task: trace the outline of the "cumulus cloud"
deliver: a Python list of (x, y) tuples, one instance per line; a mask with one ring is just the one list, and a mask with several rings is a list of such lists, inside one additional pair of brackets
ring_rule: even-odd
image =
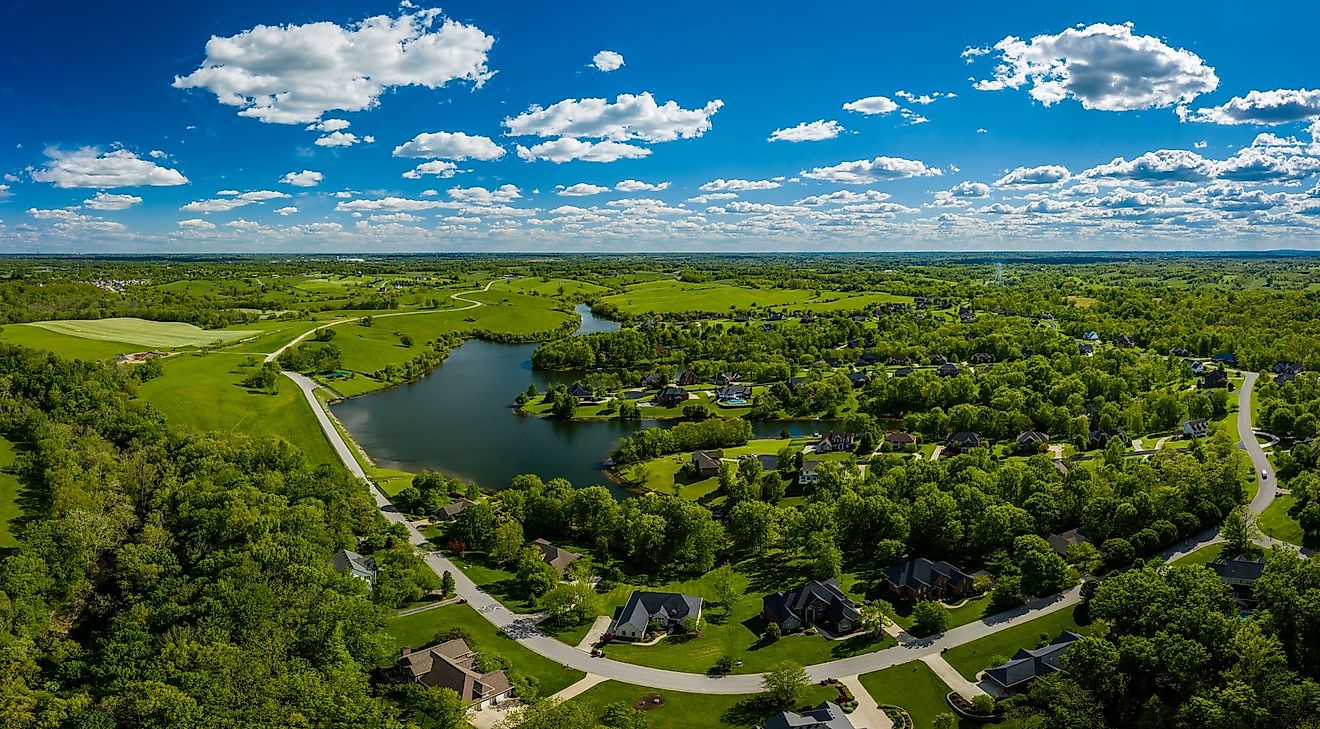
[(478, 186), (467, 188), (456, 187), (448, 190), (448, 195), (456, 201), (478, 205), (492, 205), (510, 202), (521, 197), (519, 188), (511, 184), (505, 184), (494, 190)]
[(281, 183), (299, 187), (313, 187), (319, 184), (324, 178), (323, 173), (316, 171), (308, 170), (304, 170), (300, 172), (289, 172), (279, 179)]
[(606, 163), (624, 159), (636, 159), (645, 157), (651, 154), (650, 149), (613, 141), (592, 142), (571, 138), (561, 138), (525, 147), (518, 144), (516, 151), (519, 157), (528, 161), (539, 159), (560, 163), (576, 160)]
[(326, 22), (279, 26), (260, 25), (232, 36), (211, 38), (206, 45), (206, 59), (193, 73), (173, 79), (176, 89), (204, 88), (214, 93), (220, 103), (239, 108), (239, 114), (269, 123), (292, 124), (314, 122), (330, 110), (358, 111), (374, 107), (385, 89), (403, 86), (441, 87), (453, 81), (465, 80), (479, 86), (492, 76), (486, 60), (494, 39), (474, 26), (441, 18), (439, 10), (427, 9), (393, 18), (381, 14), (347, 26)]
[(243, 192), (225, 190), (217, 193), (218, 197), (190, 202), (179, 209), (185, 212), (194, 212), (206, 214), (218, 212), (226, 212), (255, 203), (264, 202), (268, 200), (290, 198), (288, 194), (276, 191), (262, 190)]
[(1081, 173), (1080, 177), (1101, 180), (1126, 180), (1155, 183), (1168, 182), (1199, 182), (1211, 179), (1215, 172), (1213, 163), (1200, 155), (1186, 150), (1161, 149), (1143, 154), (1131, 160), (1118, 157), (1108, 163), (1095, 166)]
[(285, 206), (287, 207), (282, 207), (275, 210), (276, 213), (282, 216), (286, 216), (294, 214), (300, 210), (294, 206)]
[(458, 172), (457, 165), (453, 162), (445, 160), (435, 160), (420, 164), (411, 170), (404, 172), (401, 176), (406, 179), (420, 179), (425, 176), (435, 176), (444, 179), (452, 177)]
[(877, 181), (899, 179), (923, 176), (941, 176), (943, 171), (936, 167), (929, 166), (920, 161), (893, 157), (881, 156), (870, 160), (845, 161), (832, 166), (820, 167), (801, 171), (801, 176), (805, 178), (845, 184), (868, 184)]
[(890, 194), (876, 190), (855, 191), (849, 190), (839, 190), (833, 192), (810, 196), (796, 202), (800, 205), (812, 206), (833, 205), (851, 205), (886, 201), (892, 197)]
[(1206, 122), (1228, 125), (1273, 125), (1312, 120), (1320, 118), (1320, 90), (1296, 89), (1297, 90), (1281, 89), (1265, 91), (1252, 90), (1244, 97), (1234, 97), (1222, 105), (1204, 108), (1182, 114), (1185, 121)]
[(628, 179), (618, 182), (614, 187), (615, 191), (625, 192), (648, 191), (662, 191), (670, 187), (671, 183), (667, 181), (658, 183), (649, 183), (637, 180)]
[(702, 191), (709, 192), (730, 191), (735, 192), (772, 189), (780, 187), (782, 182), (774, 180), (763, 180), (725, 179), (721, 178), (703, 184), (698, 188)]
[(309, 124), (305, 129), (309, 131), (332, 132), (345, 130), (351, 126), (350, 122), (346, 120), (337, 118), (331, 118)]
[(26, 213), (36, 220), (50, 222), (57, 233), (64, 235), (81, 235), (103, 233), (119, 233), (126, 230), (126, 226), (116, 221), (110, 221), (98, 217), (85, 215), (69, 209), (47, 209), (29, 208)]
[(899, 108), (898, 104), (888, 97), (882, 96), (869, 96), (844, 104), (842, 109), (868, 115), (887, 114)]
[(197, 218), (181, 219), (177, 223), (178, 227), (188, 230), (212, 230), (216, 228), (215, 224), (203, 219)]
[(472, 159), (486, 161), (498, 159), (506, 153), (505, 149), (487, 137), (459, 132), (442, 132), (421, 133), (408, 142), (393, 149), (393, 156), (439, 159), (465, 160)]
[(915, 94), (902, 90), (898, 90), (894, 94), (912, 104), (925, 105), (931, 104), (940, 99), (947, 99), (956, 98), (957, 94), (950, 92), (934, 92), (927, 94)]
[(596, 138), (619, 142), (634, 140), (650, 142), (665, 142), (683, 138), (700, 137), (711, 128), (711, 117), (724, 105), (721, 100), (711, 100), (699, 109), (683, 109), (673, 100), (658, 105), (650, 91), (638, 95), (619, 94), (613, 103), (603, 98), (567, 99), (546, 108), (534, 105), (518, 116), (504, 119), (503, 124), (511, 135), (526, 136), (580, 138)]
[(599, 70), (603, 72), (610, 72), (618, 69), (625, 65), (624, 58), (621, 54), (610, 50), (602, 50), (593, 56), (592, 65)]
[(570, 186), (557, 186), (557, 190), (556, 194), (562, 196), (574, 197), (595, 195), (610, 191), (611, 188), (587, 183), (577, 183)]
[(1069, 172), (1066, 167), (1059, 165), (1043, 165), (1032, 167), (1018, 167), (1004, 175), (993, 184), (997, 187), (1022, 187), (1050, 185), (1062, 182), (1069, 178)]
[(355, 145), (359, 143), (374, 143), (375, 139), (369, 135), (359, 137), (355, 134), (350, 132), (334, 131), (317, 138), (314, 143), (318, 146), (329, 147), (346, 147)]
[(47, 149), (46, 154), (50, 159), (46, 167), (32, 172), (32, 178), (37, 181), (51, 183), (60, 188), (110, 188), (148, 186), (173, 186), (187, 184), (189, 180), (177, 171), (140, 158), (134, 153), (122, 148), (103, 153), (91, 146), (74, 150)]
[(127, 194), (114, 194), (101, 191), (96, 193), (93, 197), (84, 201), (83, 206), (89, 209), (100, 211), (118, 211), (123, 210), (143, 202), (143, 198)]
[[(1071, 98), (1078, 100), (1084, 108), (1108, 111), (1125, 111), (1154, 108), (1187, 103), (1199, 95), (1214, 90), (1219, 81), (1213, 68), (1191, 51), (1173, 48), (1153, 36), (1133, 35), (1131, 23), (1122, 25), (1097, 23), (1086, 27), (1071, 28), (1054, 35), (1043, 34), (1026, 41), (1013, 36), (1005, 37), (993, 46), (1000, 60), (991, 77), (973, 84), (980, 91), (1026, 88), (1029, 96), (1047, 106)], [(968, 57), (991, 51), (979, 49), (973, 53), (963, 53)]]
[(791, 142), (820, 141), (835, 138), (845, 130), (837, 121), (818, 120), (811, 122), (803, 122), (793, 127), (777, 129), (769, 136), (768, 141), (786, 141)]

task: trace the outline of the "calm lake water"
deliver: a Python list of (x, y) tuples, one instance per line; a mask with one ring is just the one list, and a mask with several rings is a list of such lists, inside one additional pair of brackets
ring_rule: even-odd
[[(544, 478), (563, 477), (577, 485), (604, 484), (619, 492), (603, 474), (603, 462), (621, 437), (642, 428), (666, 423), (599, 421), (566, 422), (519, 415), (510, 407), (515, 396), (533, 382), (541, 391), (558, 382), (570, 383), (581, 375), (532, 370), (530, 358), (536, 344), (505, 344), (471, 339), (453, 350), (442, 366), (421, 380), (334, 404), (333, 412), (379, 466), (409, 470), (434, 469), (475, 482), (484, 487), (504, 488), (515, 475), (532, 472)], [(793, 435), (815, 432), (828, 424), (815, 421), (788, 422), (778, 421), (752, 423), (757, 435), (777, 437), (785, 427)], [(575, 309), (583, 317), (579, 333), (618, 330), (618, 323), (594, 316), (584, 304)]]

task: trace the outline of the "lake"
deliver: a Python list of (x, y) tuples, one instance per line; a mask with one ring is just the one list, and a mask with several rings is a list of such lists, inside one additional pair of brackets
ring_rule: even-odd
[[(545, 478), (564, 477), (576, 485), (605, 484), (617, 493), (623, 493), (603, 474), (604, 460), (622, 437), (649, 426), (670, 424), (651, 421), (625, 423), (616, 421), (563, 421), (518, 415), (512, 408), (513, 399), (532, 382), (543, 392), (553, 384), (574, 382), (581, 374), (533, 370), (530, 359), (536, 344), (508, 344), (471, 339), (453, 350), (439, 369), (414, 382), (334, 404), (333, 413), (379, 466), (412, 471), (432, 469), (475, 482), (483, 487), (504, 488), (514, 476), (530, 472)], [(756, 434), (776, 438), (786, 427), (792, 435), (812, 433), (829, 424), (818, 421), (752, 422)], [(584, 304), (575, 309), (583, 318), (578, 333), (618, 330), (618, 323), (594, 316)]]

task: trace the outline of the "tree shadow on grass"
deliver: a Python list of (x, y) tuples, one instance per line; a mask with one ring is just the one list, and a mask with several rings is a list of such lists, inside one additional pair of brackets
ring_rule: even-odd
[(831, 649), (831, 656), (835, 658), (845, 658), (873, 651), (883, 647), (890, 639), (885, 634), (859, 634), (841, 641), (834, 642)]
[(719, 719), (725, 724), (735, 726), (762, 726), (767, 719), (783, 709), (764, 695), (757, 695), (742, 700), (725, 710)]

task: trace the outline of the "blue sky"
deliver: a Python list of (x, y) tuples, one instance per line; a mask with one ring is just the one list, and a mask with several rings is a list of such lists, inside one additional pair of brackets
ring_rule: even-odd
[(615, 3), (228, 3), (186, 8), (163, 2), (57, 4), (14, 1), (0, 15), (0, 252), (761, 250), (1172, 249), (1316, 247), (1320, 223), (1320, 55), (1311, 39), (1320, 8), (1232, 2), (979, 5), (847, 3), (663, 4), (622, 9)]

